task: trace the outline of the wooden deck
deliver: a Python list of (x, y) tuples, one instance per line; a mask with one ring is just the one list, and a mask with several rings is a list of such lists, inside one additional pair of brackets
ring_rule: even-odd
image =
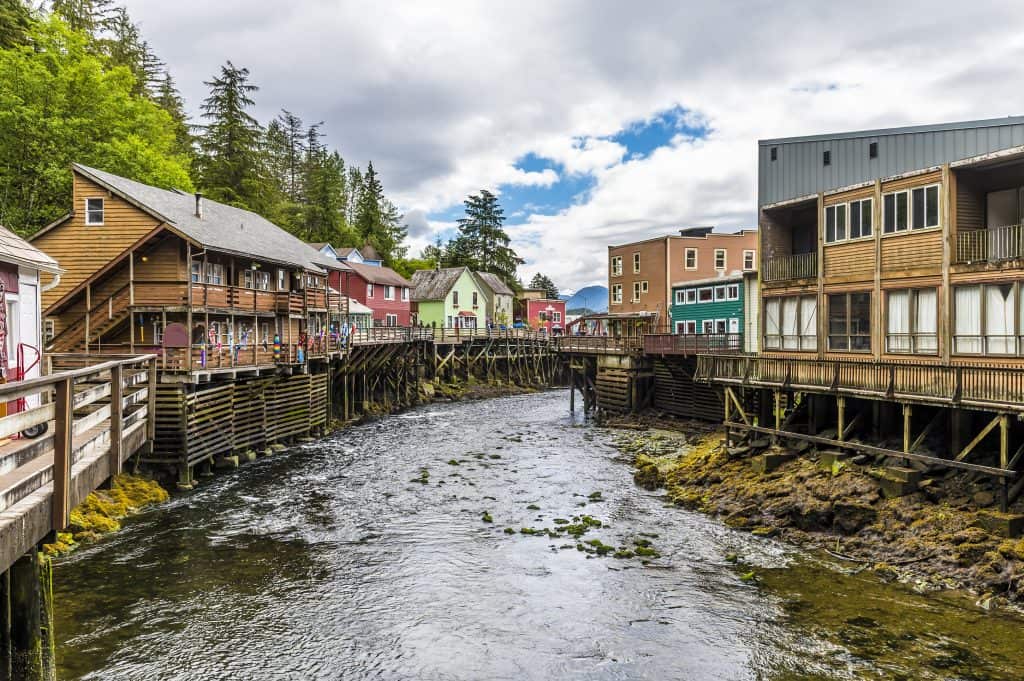
[(587, 336), (564, 336), (554, 339), (555, 349), (559, 354), (582, 354), (589, 355), (604, 354), (615, 355), (638, 354), (642, 351), (643, 345), (642, 337)]
[(742, 350), (743, 342), (743, 334), (680, 334), (665, 333), (661, 334), (647, 334), (643, 336), (642, 348), (645, 355), (667, 355), (690, 356), (712, 353), (737, 353)]
[(153, 400), (156, 373), (154, 357), (150, 355), (124, 359), (116, 359), (15, 383), (0, 385), (0, 402), (27, 397), (40, 398), (39, 406), (0, 418), (0, 436), (12, 438), (28, 427), (44, 423), (48, 425), (48, 433), (36, 439), (8, 439), (0, 448), (0, 570), (7, 570), (18, 558), (38, 544), (52, 531), (62, 530), (68, 525), (70, 510), (107, 479), (121, 471), (122, 464), (132, 455), (152, 441), (154, 422)]

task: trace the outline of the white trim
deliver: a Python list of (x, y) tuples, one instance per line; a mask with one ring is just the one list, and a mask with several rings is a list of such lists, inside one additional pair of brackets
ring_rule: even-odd
[[(728, 249), (724, 248), (716, 248), (714, 251), (714, 258), (713, 263), (715, 271), (725, 271), (728, 267)], [(722, 265), (718, 266), (719, 253), (722, 257)]]
[[(84, 225), (89, 226), (100, 226), (104, 225), (105, 215), (105, 201), (103, 197), (85, 197)], [(94, 222), (90, 220), (90, 212), (95, 212), (95, 210), (91, 211), (89, 207), (89, 201), (99, 201), (101, 218), (99, 222)]]
[[(696, 248), (688, 247), (684, 249), (684, 269), (691, 271), (698, 269), (698, 249)], [(688, 258), (691, 253), (693, 254), (693, 264), (691, 267), (688, 263)]]

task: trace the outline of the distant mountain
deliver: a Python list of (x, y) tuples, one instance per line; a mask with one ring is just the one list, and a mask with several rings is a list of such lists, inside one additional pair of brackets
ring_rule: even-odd
[(563, 295), (560, 297), (566, 300), (566, 306), (567, 310), (581, 309), (585, 308), (593, 312), (607, 312), (608, 308), (608, 290), (605, 286), (597, 285), (585, 287), (577, 291), (572, 295)]

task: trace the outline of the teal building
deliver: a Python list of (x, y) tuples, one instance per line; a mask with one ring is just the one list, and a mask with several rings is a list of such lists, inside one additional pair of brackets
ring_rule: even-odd
[(735, 276), (719, 277), (697, 281), (673, 284), (671, 315), (673, 332), (680, 334), (741, 334), (744, 330), (744, 277), (740, 274)]

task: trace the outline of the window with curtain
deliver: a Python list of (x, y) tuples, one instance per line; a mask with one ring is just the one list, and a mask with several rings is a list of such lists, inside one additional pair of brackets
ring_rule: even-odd
[(817, 350), (817, 300), (816, 296), (805, 296), (800, 299), (801, 330), (800, 343), (801, 350)]
[(765, 320), (764, 349), (803, 350), (817, 350), (817, 323), (816, 296), (793, 296), (772, 298), (765, 301)]
[(870, 292), (835, 294), (828, 296), (828, 350), (833, 351), (846, 351), (865, 352), (870, 351), (871, 329)]
[(904, 289), (889, 291), (886, 295), (886, 351), (892, 353), (907, 353), (934, 354), (937, 350), (937, 289)]
[(799, 319), (799, 298), (795, 297), (788, 297), (783, 299), (782, 308), (782, 349), (793, 350), (799, 349), (800, 330)]
[(973, 286), (959, 286), (954, 289), (954, 352), (961, 353), (980, 353), (982, 349), (981, 286)]
[(985, 353), (990, 354), (1016, 354), (1016, 317), (1015, 284), (984, 285), (985, 295)]
[(765, 301), (765, 328), (764, 347), (767, 349), (780, 349), (780, 344), (781, 327), (780, 324), (780, 310), (781, 302), (779, 298), (771, 299)]

